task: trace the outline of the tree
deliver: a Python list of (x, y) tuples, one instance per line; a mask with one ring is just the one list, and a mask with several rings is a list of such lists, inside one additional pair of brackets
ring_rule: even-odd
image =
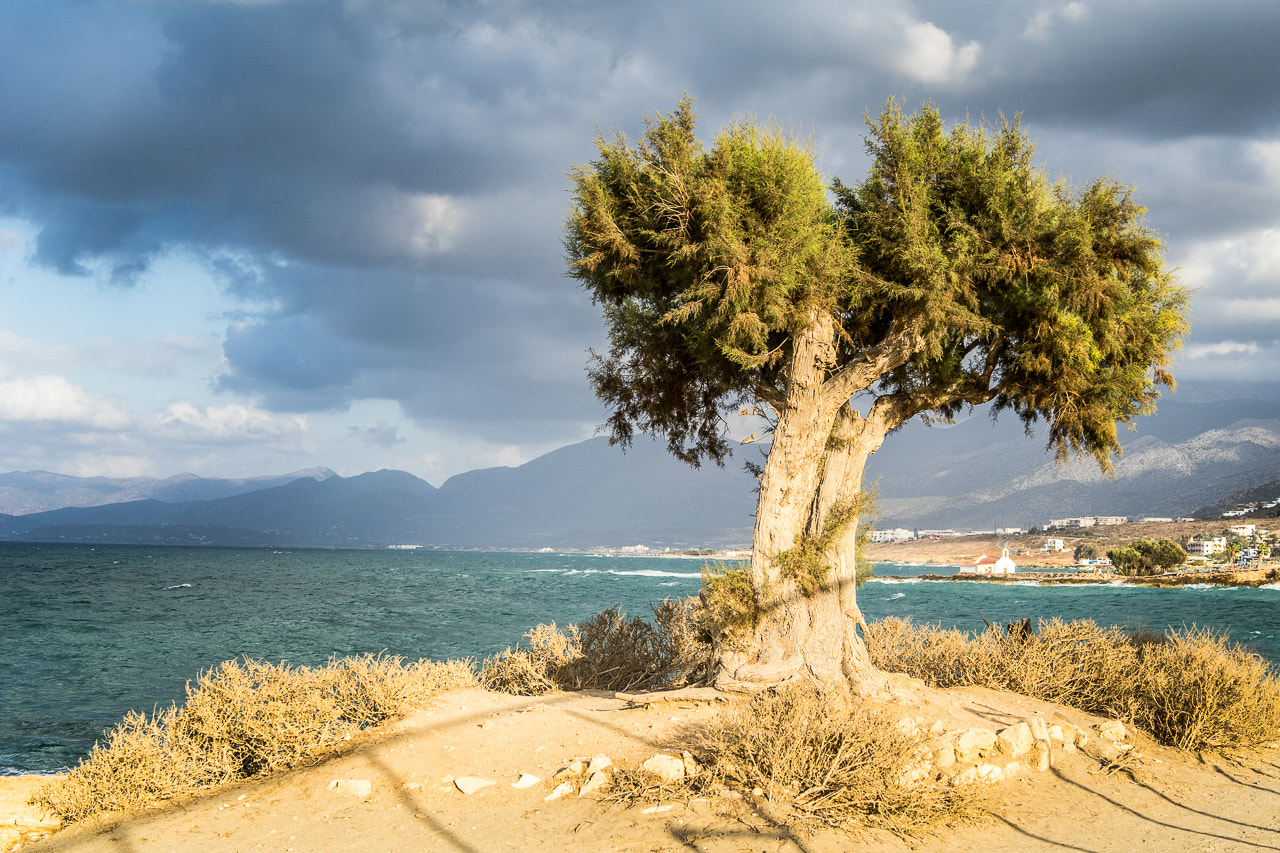
[(1145, 576), (1159, 574), (1185, 563), (1188, 555), (1180, 545), (1168, 539), (1154, 540), (1135, 540), (1125, 547), (1108, 550), (1107, 554), (1118, 574), (1129, 576)]
[(1096, 545), (1089, 543), (1081, 543), (1074, 548), (1073, 557), (1076, 561), (1085, 560), (1096, 560), (1100, 556)]
[(1119, 449), (1115, 426), (1151, 410), (1160, 384), (1173, 386), (1165, 367), (1185, 328), (1186, 292), (1164, 266), (1161, 242), (1141, 224), (1143, 212), (1124, 185), (1100, 178), (1078, 192), (1051, 182), (1032, 163), (1033, 149), (1016, 122), (946, 128), (934, 107), (907, 117), (892, 100), (868, 127), (869, 174), (854, 186), (835, 181), (833, 205), (809, 144), (777, 126), (745, 120), (726, 125), (708, 148), (697, 140), (691, 99), (685, 98), (671, 115), (654, 117), (634, 147), (621, 134), (597, 137), (597, 159), (572, 169), (573, 203), (564, 228), (568, 268), (602, 309), (611, 342), (605, 353), (593, 353), (589, 373), (596, 395), (608, 406), (610, 439), (626, 447), (638, 431), (666, 438), (670, 452), (689, 463), (726, 460), (726, 415), (743, 407), (763, 418), (771, 444), (761, 474), (749, 578), (719, 577), (717, 591), (738, 596), (717, 638), (717, 686), (750, 690), (804, 677), (826, 688), (876, 689), (881, 679), (867, 658), (854, 589), (859, 498), (865, 462), (887, 436), (915, 416), (946, 421), (966, 407), (990, 403), (994, 413), (1011, 411), (1029, 427), (1044, 419), (1048, 446), (1061, 458), (1088, 452), (1107, 470)]

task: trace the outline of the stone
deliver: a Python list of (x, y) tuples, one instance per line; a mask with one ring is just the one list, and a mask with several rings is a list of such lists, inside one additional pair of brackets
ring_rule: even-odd
[(1028, 726), (1034, 740), (1050, 740), (1049, 730), (1045, 720), (1041, 717), (1036, 716), (1027, 720)]
[(544, 802), (550, 802), (572, 794), (576, 788), (572, 782), (562, 782), (549, 794), (544, 798)]
[(602, 771), (612, 766), (611, 760), (606, 754), (597, 754), (591, 758), (590, 762), (585, 772), (590, 776)]
[(996, 744), (1000, 752), (1012, 758), (1018, 757), (1027, 753), (1035, 742), (1031, 728), (1026, 722), (1021, 722), (1001, 730), (996, 737)]
[(485, 787), (491, 786), (497, 784), (494, 780), (478, 777), (473, 777), (466, 776), (455, 778), (454, 783), (455, 787), (461, 792), (466, 795), (470, 795)]
[(979, 728), (971, 728), (961, 731), (954, 742), (956, 760), (964, 764), (986, 755), (996, 744), (996, 734), (991, 730)]
[(573, 760), (564, 768), (554, 774), (553, 779), (558, 780), (563, 780), (582, 775), (586, 768), (583, 762), (578, 760)]
[(1059, 725), (1053, 725), (1048, 727), (1048, 739), (1052, 741), (1065, 742), (1066, 740), (1062, 727)]
[(939, 769), (948, 769), (956, 763), (955, 746), (949, 742), (942, 742), (933, 752), (933, 763)]
[(658, 754), (643, 762), (642, 766), (644, 770), (665, 781), (672, 782), (679, 781), (685, 777), (685, 765), (681, 758), (663, 754)]
[(1099, 737), (1117, 743), (1124, 741), (1127, 733), (1124, 724), (1119, 720), (1110, 720), (1096, 726)]
[(992, 783), (1001, 781), (1005, 778), (1004, 773), (1001, 767), (986, 763), (978, 765), (975, 769), (977, 772), (977, 779), (982, 782)]
[(1023, 775), (1026, 767), (1020, 762), (1013, 761), (1006, 764), (1003, 770), (1005, 779), (1009, 780), (1017, 778)]
[(578, 797), (588, 797), (596, 794), (607, 788), (610, 782), (609, 776), (603, 772), (597, 771), (591, 775), (587, 782), (582, 787), (578, 793)]
[(354, 796), (360, 798), (364, 798), (369, 796), (371, 792), (371, 783), (367, 780), (333, 780), (328, 784), (328, 789), (337, 793)]
[(683, 751), (681, 757), (684, 768), (685, 776), (690, 777), (696, 776), (701, 771), (701, 767), (692, 754), (687, 751)]
[(512, 787), (518, 789), (523, 789), (531, 787), (542, 781), (538, 776), (531, 774), (522, 772), (516, 782), (512, 783)]
[(1034, 746), (1033, 751), (1035, 759), (1035, 767), (1038, 772), (1047, 772), (1050, 768), (1052, 764), (1052, 751), (1048, 740), (1037, 740)]

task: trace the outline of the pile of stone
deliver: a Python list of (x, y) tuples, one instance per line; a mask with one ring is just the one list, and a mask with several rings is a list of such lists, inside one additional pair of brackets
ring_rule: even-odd
[[(963, 785), (977, 782), (992, 783), (1015, 778), (1029, 772), (1046, 772), (1055, 764), (1058, 756), (1074, 754), (1091, 742), (1089, 733), (1055, 713), (1050, 720), (1035, 715), (998, 730), (976, 727), (947, 732), (940, 721), (925, 730), (923, 720), (905, 718), (900, 724), (904, 731), (929, 738), (913, 764), (904, 769), (903, 782), (912, 783), (932, 779)], [(1132, 744), (1126, 743), (1127, 732), (1122, 722), (1113, 720), (1094, 727), (1095, 751), (1107, 761), (1133, 749)]]

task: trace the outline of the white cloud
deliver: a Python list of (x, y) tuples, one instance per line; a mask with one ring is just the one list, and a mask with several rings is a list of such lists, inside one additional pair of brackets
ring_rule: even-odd
[(1069, 2), (1056, 7), (1042, 9), (1035, 13), (1028, 21), (1023, 33), (1023, 38), (1034, 41), (1047, 41), (1055, 21), (1064, 21), (1072, 23), (1077, 23), (1086, 19), (1089, 15), (1089, 8), (1084, 3), (1076, 2)]
[(99, 430), (117, 430), (127, 428), (133, 420), (127, 403), (119, 398), (90, 392), (78, 387), (63, 377), (46, 375), (0, 382), (0, 421), (35, 423), (47, 422)]
[(932, 23), (915, 21), (905, 24), (902, 31), (903, 45), (894, 62), (896, 69), (914, 80), (925, 83), (942, 83), (955, 82), (976, 68), (983, 48), (977, 41), (968, 41), (957, 49), (950, 34)]
[(1185, 347), (1184, 354), (1188, 360), (1199, 360), (1209, 358), (1225, 356), (1256, 355), (1259, 351), (1258, 345), (1253, 343), (1242, 343), (1228, 340), (1207, 344), (1192, 344)]
[(145, 431), (165, 440), (197, 443), (245, 441), (278, 441), (297, 442), (306, 438), (308, 433), (308, 419), (300, 415), (276, 417), (250, 405), (236, 404), (202, 407), (184, 401), (172, 404), (166, 409), (147, 418), (144, 425)]

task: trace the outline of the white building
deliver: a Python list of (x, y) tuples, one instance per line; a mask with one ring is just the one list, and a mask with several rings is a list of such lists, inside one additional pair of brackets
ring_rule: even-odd
[(1016, 573), (1016, 565), (1009, 556), (1008, 548), (1002, 550), (1002, 554), (1000, 558), (989, 557), (985, 554), (978, 558), (973, 565), (961, 567), (958, 574), (965, 575), (1006, 575)]
[(1046, 540), (1045, 544), (1042, 547), (1042, 551), (1046, 551), (1061, 552), (1065, 547), (1064, 540), (1057, 538), (1051, 538)]
[(870, 541), (874, 543), (883, 543), (910, 540), (914, 538), (914, 533), (910, 530), (902, 528), (895, 528), (891, 529), (877, 529), (872, 531), (870, 535)]
[(1241, 524), (1232, 526), (1228, 528), (1229, 532), (1237, 536), (1244, 538), (1248, 538), (1253, 536), (1257, 527), (1252, 524)]
[(1226, 537), (1196, 538), (1189, 540), (1186, 549), (1189, 556), (1207, 557), (1219, 553), (1225, 552), (1227, 544)]

